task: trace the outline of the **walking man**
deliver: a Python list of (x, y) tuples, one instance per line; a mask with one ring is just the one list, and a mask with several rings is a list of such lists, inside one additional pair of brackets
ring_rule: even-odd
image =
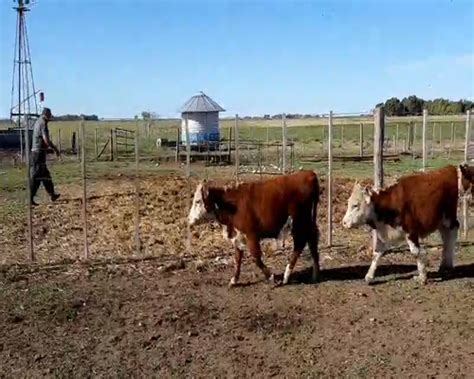
[(42, 182), (52, 201), (58, 200), (60, 194), (55, 193), (52, 179), (46, 163), (46, 156), (48, 149), (52, 149), (59, 157), (60, 152), (50, 139), (48, 127), (48, 123), (52, 118), (51, 109), (44, 107), (41, 115), (34, 124), (32, 142), (31, 167), (31, 201), (32, 205), (39, 205), (33, 200)]

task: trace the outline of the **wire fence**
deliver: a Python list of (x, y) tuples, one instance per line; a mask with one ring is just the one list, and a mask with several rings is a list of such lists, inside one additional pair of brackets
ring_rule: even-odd
[[(333, 249), (346, 248), (349, 242), (339, 225), (352, 185), (352, 180), (359, 173), (364, 178), (372, 178), (374, 157), (382, 154), (387, 176), (474, 158), (469, 116), (461, 115), (447, 121), (426, 115), (424, 120), (394, 120), (384, 117), (381, 125), (373, 115), (347, 115), (329, 114), (311, 121), (282, 118), (263, 122), (236, 117), (222, 122), (220, 142), (191, 145), (182, 142), (187, 122), (150, 120), (87, 121), (50, 124), (51, 138), (63, 153), (59, 159), (48, 155), (48, 164), (62, 196), (53, 204), (41, 193), (38, 207), (32, 208), (31, 217), (32, 235), (27, 234), (28, 216), (25, 207), (27, 187), (25, 164), (17, 145), (2, 150), (0, 172), (3, 193), (1, 206), (2, 226), (0, 245), (6, 247), (1, 257), (2, 263), (14, 263), (36, 260), (42, 262), (57, 262), (61, 260), (159, 257), (164, 260), (177, 258), (188, 259), (199, 257), (214, 259), (222, 256), (225, 243), (221, 233), (216, 233), (212, 225), (190, 232), (186, 219), (196, 182), (208, 177), (223, 185), (243, 180), (260, 180), (269, 175), (281, 175), (306, 167), (316, 169), (326, 190), (323, 196), (319, 221), (324, 236), (322, 244)], [(470, 225), (467, 207), (460, 213), (466, 233)], [(1, 141), (14, 141), (18, 131), (4, 131)], [(381, 152), (377, 153), (374, 135), (382, 135)], [(381, 127), (382, 133), (373, 133)], [(464, 233), (465, 242), (470, 236)]]

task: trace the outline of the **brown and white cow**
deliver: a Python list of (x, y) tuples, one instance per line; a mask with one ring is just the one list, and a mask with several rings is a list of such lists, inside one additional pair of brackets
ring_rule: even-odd
[(262, 260), (260, 241), (269, 238), (278, 238), (283, 229), (290, 226), (294, 244), (294, 251), (286, 267), (283, 284), (287, 283), (291, 273), (304, 247), (308, 244), (313, 260), (313, 280), (317, 282), (319, 275), (318, 241), (319, 237), (316, 219), (319, 199), (319, 182), (316, 174), (311, 171), (301, 171), (296, 173), (262, 181), (245, 183), (231, 188), (210, 186), (205, 182), (199, 183), (196, 189), (188, 218), (190, 226), (207, 221), (215, 220), (224, 226), (226, 231), (226, 237), (232, 241), (235, 248), (235, 275), (231, 278), (230, 285), (234, 285), (239, 281), (243, 249), (247, 246), (257, 266), (263, 273), (267, 279), (274, 280), (274, 276)]
[(365, 278), (368, 283), (372, 281), (379, 260), (391, 243), (403, 240), (407, 242), (411, 253), (417, 257), (418, 274), (417, 278), (423, 285), (427, 281), (426, 266), (426, 253), (420, 246), (420, 239), (426, 237), (436, 231), (440, 233), (443, 243), (442, 261), (439, 270), (440, 274), (445, 274), (452, 270), (459, 223), (457, 219), (457, 212), (458, 196), (463, 195), (471, 189), (471, 181), (463, 174), (464, 166), (457, 167), (451, 165), (425, 173), (418, 173), (400, 178), (396, 184), (377, 192), (368, 187), (363, 188), (357, 181), (348, 202), (348, 207), (343, 220), (343, 224), (346, 228), (350, 228), (367, 225), (376, 230), (377, 241), (372, 262)]

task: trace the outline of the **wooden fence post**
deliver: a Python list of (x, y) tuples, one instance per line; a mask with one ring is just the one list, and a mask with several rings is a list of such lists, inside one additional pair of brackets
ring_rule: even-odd
[(344, 124), (341, 124), (341, 132), (340, 145), (342, 149), (344, 142)]
[(60, 161), (62, 161), (62, 145), (61, 138), (62, 140), (61, 135), (61, 129), (59, 126), (58, 131), (58, 149), (60, 153), (59, 158)]
[[(471, 110), (467, 110), (466, 115), (465, 135), (464, 158), (464, 163), (467, 163), (469, 158), (468, 154), (469, 150), (470, 132)], [(468, 205), (467, 197), (463, 195), (463, 236), (466, 240), (468, 236), (469, 222), (469, 218)]]
[(434, 153), (436, 140), (435, 130), (435, 124), (433, 124), (432, 129), (432, 136), (431, 145), (431, 149), (430, 154), (432, 159), (434, 157)]
[(398, 155), (399, 149), (399, 125), (397, 122), (396, 126), (396, 130), (395, 145), (395, 151)]
[(86, 149), (85, 136), (84, 117), (82, 117), (80, 124), (80, 143), (81, 151), (82, 185), (83, 189), (82, 194), (82, 210), (83, 232), (84, 246), (83, 257), (86, 261), (89, 256), (88, 240), (87, 217), (87, 199), (86, 176)]
[(413, 144), (412, 148), (413, 154), (413, 158), (415, 158), (416, 154), (416, 149), (417, 131), (417, 123), (415, 122), (413, 126)]
[(286, 115), (287, 114), (283, 113), (282, 118), (282, 173), (286, 175), (287, 167), (287, 139), (287, 130), (286, 119)]
[(77, 154), (77, 150), (76, 152), (77, 146), (77, 141), (76, 132), (74, 131), (72, 131), (71, 138), (71, 153), (73, 154)]
[(135, 201), (135, 241), (136, 253), (138, 256), (141, 252), (140, 224), (140, 199), (139, 176), (139, 122), (137, 118), (136, 122), (135, 139)]
[(439, 141), (440, 149), (442, 149), (442, 123), (439, 123)]
[(111, 128), (110, 133), (110, 161), (113, 161), (114, 159), (114, 154), (113, 135), (113, 131)]
[(450, 137), (450, 141), (448, 155), (448, 159), (450, 159), (452, 151), (454, 138), (454, 124), (455, 123), (451, 122)]
[(180, 161), (180, 144), (181, 140), (180, 136), (181, 136), (180, 128), (179, 125), (177, 129), (176, 144), (176, 149), (175, 162), (177, 165)]
[[(31, 184), (30, 159), (30, 145), (29, 122), (29, 118), (27, 115), (25, 119), (24, 134), (24, 139), (25, 143), (24, 150), (26, 166), (27, 186), (26, 197), (27, 195), (27, 246), (30, 260), (33, 262), (36, 261), (33, 242), (33, 234), (32, 211)], [(20, 134), (22, 133), (21, 128), (20, 119), (19, 122)]]
[(364, 153), (364, 127), (363, 123), (360, 123), (359, 128), (359, 142), (360, 146), (359, 153), (360, 157), (362, 157)]
[(427, 121), (428, 113), (427, 109), (423, 109), (423, 113), (422, 134), (422, 170), (426, 172), (426, 162), (427, 152), (426, 139), (426, 135)]
[(407, 140), (406, 147), (406, 151), (408, 151), (411, 149), (412, 135), (412, 125), (411, 120), (407, 125), (407, 131), (406, 142)]
[(470, 127), (471, 115), (471, 111), (467, 109), (466, 116), (465, 135), (464, 157), (464, 163), (467, 163), (468, 161), (468, 156), (470, 137)]
[[(188, 122), (188, 118), (186, 114), (185, 119), (185, 125), (186, 147), (186, 173), (185, 171), (187, 186), (187, 213), (189, 213), (191, 206), (191, 191), (190, 174), (191, 176), (190, 167), (190, 151), (191, 153), (190, 140)], [(186, 247), (188, 254), (191, 249), (191, 231), (189, 223), (187, 223), (187, 230)]]
[(327, 246), (330, 247), (332, 246), (332, 212), (333, 214), (332, 205), (332, 194), (333, 190), (332, 179), (332, 148), (333, 140), (332, 142), (333, 124), (333, 113), (331, 110), (329, 114), (328, 125), (328, 162), (327, 185), (328, 194), (327, 205), (327, 223), (328, 221), (327, 230)]
[(234, 134), (235, 154), (235, 176), (236, 182), (238, 181), (239, 171), (240, 166), (239, 147), (239, 135), (238, 118), (238, 114), (235, 114)]
[(457, 137), (457, 124), (454, 124), (454, 131), (453, 136), (454, 134), (453, 141), (453, 150), (455, 150), (457, 145), (456, 141)]
[(231, 154), (232, 148), (231, 150), (232, 134), (232, 127), (229, 127), (228, 142), (228, 162), (230, 165), (231, 161)]
[(326, 125), (323, 125), (322, 128), (322, 150), (324, 155), (325, 144), (325, 141), (327, 141), (326, 130)]
[[(383, 188), (384, 173), (383, 168), (383, 152), (384, 130), (385, 126), (384, 109), (383, 107), (379, 107), (375, 109), (374, 118), (374, 188), (376, 191)], [(377, 239), (376, 233), (374, 230), (373, 235), (373, 248), (375, 252), (375, 250)]]
[(98, 130), (99, 129), (95, 128), (94, 140), (95, 150), (95, 159), (97, 159), (98, 153)]
[[(76, 146), (77, 144), (76, 152), (76, 156), (77, 160), (80, 160), (80, 155), (82, 147), (83, 141), (81, 141), (81, 134), (80, 130), (82, 126), (80, 124), (78, 128), (77, 127), (77, 131)], [(83, 122), (85, 118), (81, 118), (81, 123)]]

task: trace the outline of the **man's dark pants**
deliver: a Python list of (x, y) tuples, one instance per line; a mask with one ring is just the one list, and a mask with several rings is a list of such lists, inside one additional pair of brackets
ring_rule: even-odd
[(31, 168), (30, 172), (31, 182), (31, 199), (33, 200), (42, 182), (50, 197), (54, 195), (54, 187), (51, 176), (46, 164), (46, 151), (31, 151)]

